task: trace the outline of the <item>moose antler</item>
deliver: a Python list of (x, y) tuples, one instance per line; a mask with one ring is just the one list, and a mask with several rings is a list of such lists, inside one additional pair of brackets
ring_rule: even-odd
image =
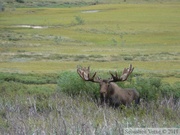
[(119, 77), (117, 72), (116, 71), (114, 76), (114, 74), (110, 72), (110, 73), (112, 77), (112, 78), (107, 81), (112, 82), (123, 81), (127, 80), (128, 76), (133, 72), (134, 68), (135, 67), (131, 67), (133, 66), (130, 64), (129, 68), (124, 68), (124, 69), (121, 76), (120, 75)]
[(78, 68), (77, 66), (77, 72), (82, 79), (86, 81), (91, 81), (92, 82), (99, 83), (100, 79), (101, 78), (95, 78), (96, 74), (96, 72), (94, 73), (92, 77), (90, 77), (90, 67), (86, 68), (85, 66), (84, 68), (79, 66)]

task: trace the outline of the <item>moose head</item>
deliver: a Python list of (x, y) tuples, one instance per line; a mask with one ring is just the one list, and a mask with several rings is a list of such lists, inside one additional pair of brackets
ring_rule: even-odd
[(95, 72), (91, 77), (90, 74), (90, 67), (86, 68), (87, 67), (79, 67), (77, 68), (77, 72), (81, 78), (85, 81), (88, 81), (101, 84), (100, 85), (100, 96), (102, 106), (105, 103), (111, 105), (109, 106), (117, 107), (122, 104), (125, 105), (130, 105), (134, 100), (136, 105), (137, 104), (138, 104), (140, 99), (139, 94), (135, 89), (131, 89), (129, 88), (125, 89), (121, 88), (115, 83), (114, 82), (126, 81), (129, 75), (133, 72), (134, 68), (131, 64), (130, 64), (129, 68), (124, 68), (124, 69), (121, 76), (116, 72), (114, 74), (111, 72), (110, 71), (111, 78), (107, 79), (102, 79), (95, 75), (98, 74)]

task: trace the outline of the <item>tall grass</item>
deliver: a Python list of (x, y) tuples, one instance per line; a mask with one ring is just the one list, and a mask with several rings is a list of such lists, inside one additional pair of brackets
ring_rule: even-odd
[(0, 129), (1, 127), (0, 133), (3, 134), (61, 134), (120, 134), (124, 128), (137, 127), (147, 128), (145, 127), (160, 127), (179, 127), (179, 109), (178, 104), (172, 105), (169, 104), (170, 99), (147, 103), (145, 102), (141, 103), (139, 110), (134, 112), (134, 109), (132, 108), (120, 110), (119, 109), (115, 110), (111, 108), (106, 107), (104, 108), (98, 107), (95, 103), (85, 96), (77, 96), (73, 98), (70, 97), (58, 92), (59, 93), (55, 93), (49, 97), (43, 98), (40, 100), (34, 96), (30, 95), (21, 97), (17, 95), (12, 99), (10, 101), (5, 99), (1, 104), (0, 123), (1, 124)]

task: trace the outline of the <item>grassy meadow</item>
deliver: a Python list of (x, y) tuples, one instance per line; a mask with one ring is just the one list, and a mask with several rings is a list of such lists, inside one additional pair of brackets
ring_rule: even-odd
[[(0, 2), (0, 7), (4, 6), (4, 11), (0, 12), (0, 90), (1, 94), (0, 99), (0, 134), (60, 134), (121, 134), (124, 127), (175, 127), (180, 128), (179, 122), (180, 106), (180, 80), (180, 4), (178, 0), (167, 1), (145, 0), (135, 1), (131, 0), (121, 1), (84, 0), (73, 2), (72, 0), (64, 1), (51, 0), (44, 2), (37, 0), (33, 1), (21, 0), (24, 2), (10, 0), (6, 2)], [(142, 95), (142, 97), (148, 97), (150, 100), (143, 99), (138, 111), (134, 111), (134, 108), (114, 109), (107, 107), (103, 108), (98, 106), (92, 94), (98, 94), (98, 86), (96, 85), (85, 83), (77, 76), (76, 71), (77, 65), (90, 66), (93, 71), (98, 71), (100, 75), (108, 77), (108, 71), (113, 71), (117, 70), (121, 72), (123, 68), (128, 67), (130, 63), (135, 67), (133, 74), (126, 84), (118, 84), (124, 87), (135, 87)], [(94, 91), (85, 94), (81, 94), (81, 90), (90, 90)], [(75, 96), (71, 95), (70, 92), (78, 94)]]

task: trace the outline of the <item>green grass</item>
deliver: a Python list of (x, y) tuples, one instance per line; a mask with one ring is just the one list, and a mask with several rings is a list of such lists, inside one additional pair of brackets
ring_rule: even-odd
[[(55, 1), (55, 3), (38, 1), (36, 0), (31, 3), (25, 0), (25, 4), (13, 3), (5, 4), (5, 11), (0, 13), (0, 100), (0, 134), (56, 134), (60, 133), (69, 134), (120, 134), (121, 128), (133, 127), (146, 128), (175, 127), (179, 128), (179, 97), (180, 59), (180, 16), (179, 18), (180, 5), (178, 1), (147, 1), (143, 0), (139, 1), (129, 0), (126, 2), (113, 0), (110, 4), (104, 4), (110, 2), (99, 0), (97, 5), (92, 5), (92, 0), (88, 0), (89, 3), (78, 1), (78, 4), (71, 0), (65, 1), (70, 3), (68, 4), (63, 1)], [(124, 83), (119, 83), (123, 88), (130, 87), (136, 88), (141, 94), (142, 99), (138, 110), (134, 111), (134, 108), (114, 109), (107, 107), (103, 108), (98, 106), (95, 99), (99, 92), (99, 88), (98, 84), (86, 83), (76, 74), (77, 65), (90, 66), (93, 71), (97, 71), (99, 76), (104, 77), (109, 77), (108, 72), (118, 70), (120, 73), (124, 67), (128, 67), (131, 62), (135, 69), (130, 80)], [(39, 29), (16, 27), (19, 25), (43, 26), (43, 29)], [(92, 13), (83, 13), (92, 10), (99, 11)]]

